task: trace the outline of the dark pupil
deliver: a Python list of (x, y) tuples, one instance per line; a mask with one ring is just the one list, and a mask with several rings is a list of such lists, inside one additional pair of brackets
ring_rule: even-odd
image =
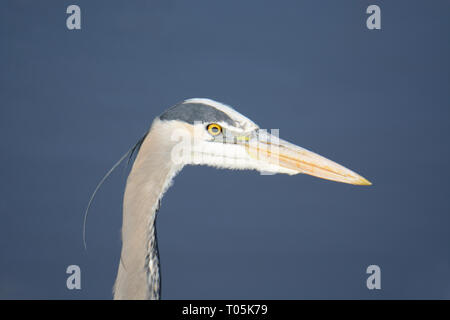
[(216, 133), (220, 130), (218, 128), (214, 126), (215, 127), (212, 127), (211, 131), (212, 129), (212, 132)]

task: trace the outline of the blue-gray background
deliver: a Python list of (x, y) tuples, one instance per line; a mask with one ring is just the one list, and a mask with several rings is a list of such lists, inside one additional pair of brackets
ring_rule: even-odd
[[(158, 230), (162, 268), (162, 298), (273, 298), (277, 299), (336, 298), (450, 298), (450, 231), (449, 193), (450, 81), (449, 1), (96, 1), (71, 1), (3, 1), (0, 5), (0, 149), (0, 213), (0, 298), (110, 298), (120, 252), (121, 203), (125, 176), (119, 169), (98, 193), (88, 224), (88, 252), (82, 249), (82, 217), (88, 198), (102, 175), (148, 128), (153, 118), (171, 105), (188, 97), (208, 97), (230, 104), (264, 128), (279, 128), (281, 137), (322, 154), (364, 175), (375, 184), (367, 188), (329, 182), (306, 176), (262, 176), (255, 172), (222, 171), (206, 167), (186, 167), (163, 199), (158, 222)], [(372, 32), (365, 27), (366, 9), (369, 4), (379, 4), (382, 11), (382, 30)], [(66, 266), (77, 263), (82, 269), (82, 291), (66, 290)], [(82, 9), (82, 31), (66, 30), (66, 7), (75, 3)], [(374, 263), (382, 267), (381, 291), (366, 289), (366, 267)]]

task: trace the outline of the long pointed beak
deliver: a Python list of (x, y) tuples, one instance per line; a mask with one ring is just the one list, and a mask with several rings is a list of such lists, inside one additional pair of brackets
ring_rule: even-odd
[(357, 185), (372, 185), (369, 181), (363, 177), (339, 164), (308, 150), (290, 143), (266, 132), (261, 132), (256, 136), (247, 141), (246, 145), (246, 149), (252, 158), (274, 165), (279, 168), (279, 173), (288, 173), (293, 174), (302, 173), (314, 176), (320, 178), (345, 183)]

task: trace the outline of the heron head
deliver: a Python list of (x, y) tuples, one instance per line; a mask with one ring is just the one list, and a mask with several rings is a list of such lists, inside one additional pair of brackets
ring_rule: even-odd
[(171, 161), (179, 165), (207, 165), (220, 168), (235, 169), (251, 169), (269, 173), (282, 173), (292, 175), (302, 173), (334, 181), (358, 185), (371, 185), (369, 181), (356, 173), (336, 163), (306, 149), (283, 140), (278, 137), (278, 131), (268, 132), (259, 128), (254, 122), (227, 105), (208, 99), (195, 98), (186, 100), (170, 108), (156, 119), (153, 126), (158, 126), (167, 132), (171, 142)]

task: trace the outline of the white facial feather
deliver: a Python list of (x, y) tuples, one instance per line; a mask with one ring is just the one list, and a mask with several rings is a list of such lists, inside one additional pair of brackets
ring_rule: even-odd
[(190, 155), (186, 160), (185, 164), (198, 165), (208, 165), (216, 168), (242, 170), (256, 170), (262, 172), (285, 173), (291, 175), (298, 174), (298, 172), (269, 163), (260, 161), (250, 156), (243, 145), (237, 144), (228, 144), (205, 141), (199, 141), (193, 145)]

